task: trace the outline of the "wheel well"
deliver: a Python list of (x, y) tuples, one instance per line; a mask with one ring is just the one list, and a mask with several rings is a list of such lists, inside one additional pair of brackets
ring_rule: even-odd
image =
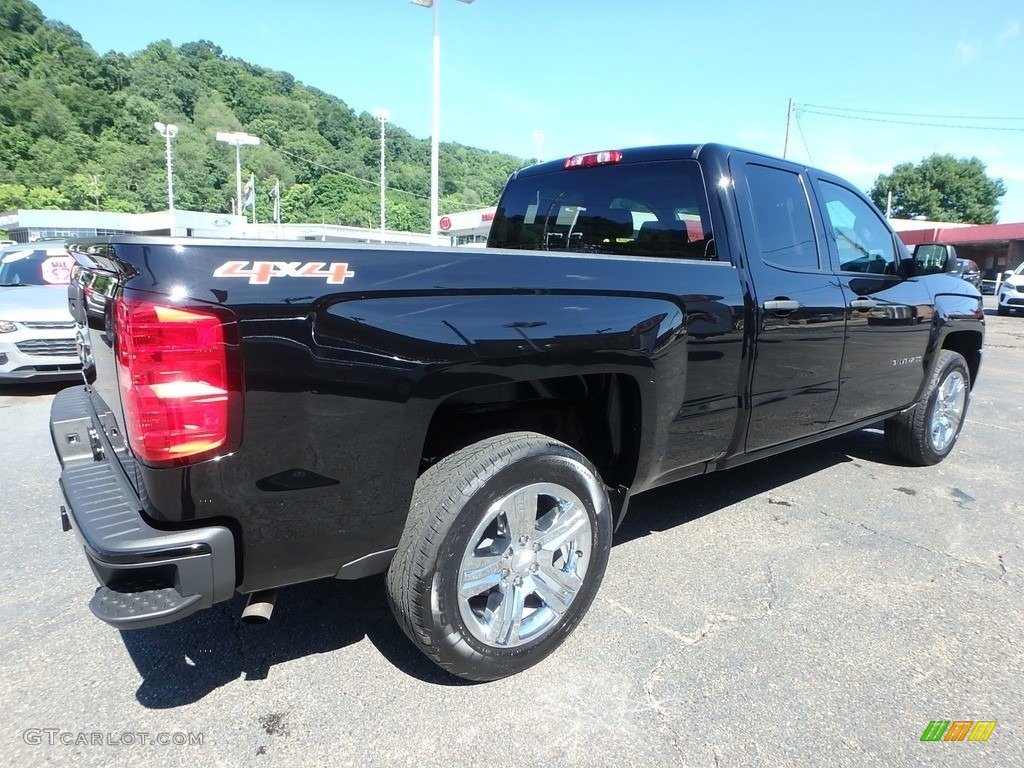
[(947, 336), (943, 342), (943, 349), (948, 349), (962, 355), (967, 363), (970, 375), (970, 383), (973, 388), (980, 366), (981, 358), (982, 336), (980, 332), (974, 331), (958, 331)]
[(575, 448), (594, 464), (606, 484), (613, 487), (632, 484), (638, 459), (641, 416), (639, 389), (634, 379), (621, 374), (589, 374), (577, 376), (523, 381), (475, 388), (449, 397), (435, 411), (424, 441), (420, 472), (459, 449), (485, 438), (516, 431), (534, 431), (559, 440)]

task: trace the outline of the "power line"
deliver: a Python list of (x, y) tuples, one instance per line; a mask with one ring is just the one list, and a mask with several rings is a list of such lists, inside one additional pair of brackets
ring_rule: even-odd
[[(798, 113), (811, 114), (841, 119), (867, 121), (880, 123), (951, 129), (981, 131), (1024, 132), (1024, 127), (988, 126), (930, 123), (917, 121), (889, 119), (878, 117), (869, 117), (862, 114), (843, 114), (817, 109), (807, 108), (811, 105), (801, 106)], [(1001, 118), (1005, 119), (1019, 119), (1017, 118)], [(959, 118), (945, 118), (949, 119), (961, 119)]]
[[(335, 169), (279, 147), (274, 146), (268, 142), (264, 142), (269, 146), (279, 152), (295, 159), (308, 163), (313, 166), (354, 180), (376, 188), (380, 186), (379, 182), (361, 178), (350, 173)], [(385, 185), (385, 190), (406, 195), (428, 201), (430, 196), (422, 195), (405, 190)], [(462, 199), (449, 198), (445, 200), (456, 202), (464, 206), (469, 210), (473, 209), (473, 205)]]
[(794, 115), (801, 140), (808, 158), (808, 161), (813, 164), (813, 159), (810, 152), (802, 126), (799, 112), (796, 112)]
[[(373, 187), (379, 188), (379, 182), (364, 179), (347, 172), (342, 171), (322, 164), (310, 159), (284, 149), (280, 147), (276, 147), (267, 142), (268, 146), (283, 154), (329, 172), (350, 178)], [(393, 187), (385, 186), (386, 190), (404, 194), (422, 199), (429, 200), (428, 196), (421, 195)]]
[(883, 115), (891, 117), (915, 117), (929, 119), (978, 120), (985, 121), (997, 121), (1001, 120), (1012, 121), (1024, 121), (1024, 117), (990, 116), (965, 116), (910, 113), (869, 110), (813, 104), (797, 105), (804, 108), (878, 115)]

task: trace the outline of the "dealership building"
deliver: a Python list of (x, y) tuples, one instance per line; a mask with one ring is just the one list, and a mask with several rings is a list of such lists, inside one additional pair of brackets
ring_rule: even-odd
[(921, 243), (940, 243), (954, 245), (959, 258), (968, 259), (977, 263), (985, 280), (996, 280), (1003, 271), (1013, 269), (1024, 261), (1024, 223), (975, 225), (911, 220), (891, 220), (892, 225), (908, 248)]

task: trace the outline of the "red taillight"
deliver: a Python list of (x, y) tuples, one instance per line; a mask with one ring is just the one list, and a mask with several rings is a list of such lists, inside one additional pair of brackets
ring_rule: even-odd
[(236, 320), (230, 312), (221, 308), (174, 307), (122, 296), (116, 302), (116, 357), (129, 441), (138, 458), (148, 464), (162, 466), (183, 464), (228, 452), (236, 447), (241, 403), (240, 371)]
[(605, 151), (576, 155), (567, 158), (564, 163), (564, 169), (568, 169), (618, 163), (622, 158), (622, 152), (618, 150)]

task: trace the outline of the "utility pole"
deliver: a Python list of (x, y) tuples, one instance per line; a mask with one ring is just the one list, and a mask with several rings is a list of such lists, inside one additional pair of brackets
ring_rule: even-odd
[(380, 236), (380, 243), (386, 242), (385, 229), (386, 207), (385, 166), (385, 124), (391, 117), (390, 111), (378, 108), (373, 110), (373, 114), (378, 120), (380, 124)]
[[(240, 150), (241, 146), (255, 146), (260, 144), (260, 139), (243, 132), (218, 132), (216, 135), (216, 140), (235, 147), (236, 151), (236, 196), (237, 203), (236, 214), (240, 215), (244, 215), (244, 209), (242, 203), (242, 189), (240, 155)], [(255, 204), (254, 207), (254, 221), (255, 219)]]
[(178, 126), (171, 124), (165, 124), (161, 122), (154, 122), (154, 128), (165, 138), (166, 144), (166, 163), (168, 198), (168, 207), (169, 221), (168, 234), (174, 237), (175, 219), (175, 213), (173, 187), (173, 174), (171, 140), (178, 134)]
[(791, 125), (795, 107), (794, 100), (790, 97), (788, 104), (785, 138), (783, 154), (783, 159), (787, 158), (788, 154), (788, 149), (791, 129)]

